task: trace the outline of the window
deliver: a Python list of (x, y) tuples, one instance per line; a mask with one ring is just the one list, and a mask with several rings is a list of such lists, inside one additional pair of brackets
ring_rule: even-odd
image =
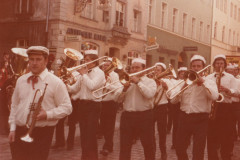
[(238, 9), (238, 22), (240, 22), (240, 9)]
[(16, 47), (23, 48), (27, 48), (28, 46), (28, 40), (24, 39), (18, 39), (16, 43)]
[(99, 48), (100, 47), (96, 44), (91, 42), (83, 42), (81, 45), (81, 51), (92, 49), (94, 50), (98, 50)]
[(134, 10), (134, 18), (133, 31), (136, 32), (140, 32), (141, 30), (141, 12), (140, 12), (136, 10)]
[(171, 59), (170, 62), (170, 63), (175, 69), (175, 60), (173, 59)]
[(104, 11), (103, 9), (103, 16), (102, 20), (103, 22), (108, 23), (109, 21), (109, 11)]
[(225, 26), (223, 26), (222, 33), (222, 42), (224, 42), (225, 36)]
[(172, 30), (173, 32), (177, 32), (177, 20), (178, 10), (174, 8), (173, 11), (173, 19)]
[(164, 27), (166, 27), (166, 23), (167, 11), (167, 4), (166, 3), (162, 3), (162, 10), (161, 21), (161, 25), (162, 29)]
[(200, 25), (199, 38), (200, 41), (203, 41), (203, 23), (204, 22), (200, 21)]
[(233, 17), (233, 3), (231, 3), (230, 13), (230, 17)]
[(232, 45), (235, 45), (235, 31), (233, 31), (233, 38)]
[(93, 4), (92, 0), (86, 0), (89, 2), (86, 3), (86, 7), (84, 9), (81, 13), (81, 16), (86, 18), (93, 19), (94, 18), (93, 9)]
[(213, 38), (215, 38), (216, 40), (217, 36), (217, 22), (215, 22), (214, 27), (214, 31)]
[(194, 18), (192, 18), (192, 29), (191, 32), (192, 30), (191, 35), (192, 38), (196, 38), (196, 19)]
[(238, 47), (239, 43), (239, 34), (237, 34), (237, 40), (236, 44)]
[(220, 9), (219, 8), (219, 0), (216, 0), (216, 8)]
[(223, 11), (223, 0), (220, 0), (220, 10)]
[(116, 6), (116, 25), (119, 26), (123, 27), (124, 26), (125, 16), (124, 18), (125, 14), (125, 4), (121, 2), (117, 1)]
[(164, 62), (165, 58), (163, 57), (159, 57), (159, 62), (165, 63)]
[(186, 34), (187, 20), (187, 14), (184, 13), (183, 15), (183, 19), (182, 30), (183, 35), (187, 35)]
[(224, 13), (227, 13), (227, 0), (224, 0)]
[(132, 64), (132, 60), (135, 58), (136, 58), (140, 57), (139, 53), (135, 51), (132, 51), (128, 52), (128, 58), (127, 56), (128, 60), (128, 65), (130, 66)]
[(236, 21), (237, 13), (237, 6), (235, 4), (234, 9), (234, 18)]
[(229, 29), (228, 42), (229, 45), (231, 42), (231, 29)]
[(32, 0), (16, 0), (16, 8), (15, 13), (18, 14), (27, 14), (31, 13), (32, 5)]
[(206, 37), (208, 43), (210, 40), (210, 25), (207, 25), (207, 30)]
[(152, 21), (152, 16), (153, 8), (152, 10), (153, 4), (153, 0), (149, 0), (149, 9), (148, 7), (149, 11), (148, 23), (150, 23), (151, 25)]

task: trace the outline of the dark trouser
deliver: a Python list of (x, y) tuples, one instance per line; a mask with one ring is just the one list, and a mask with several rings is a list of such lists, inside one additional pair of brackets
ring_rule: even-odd
[(55, 145), (65, 145), (65, 141), (64, 130), (64, 122), (66, 118), (63, 118), (59, 120), (56, 126), (56, 132), (55, 130), (56, 140)]
[(8, 105), (7, 101), (8, 103), (8, 98), (12, 98), (11, 97), (7, 97), (7, 94), (4, 88), (1, 89), (0, 87), (1, 91), (0, 89), (0, 134), (8, 135), (9, 128), (8, 126), (8, 122), (9, 112)]
[(170, 101), (167, 105), (167, 109), (168, 107), (167, 112), (167, 132), (170, 133), (172, 128), (173, 122), (173, 110), (174, 104), (171, 104)]
[(49, 150), (52, 140), (54, 129), (54, 127), (38, 127), (34, 128), (32, 134), (32, 138), (35, 140), (31, 143), (25, 142), (20, 139), (23, 136), (27, 133), (28, 129), (24, 127), (19, 127), (17, 126), (15, 133), (15, 142), (11, 143), (10, 145), (13, 158), (13, 160), (46, 160), (48, 156), (49, 152)]
[(80, 100), (79, 104), (79, 108), (78, 112), (80, 125), (81, 143), (82, 151), (82, 159), (87, 160), (97, 160), (98, 158), (97, 137), (96, 139), (97, 134), (98, 122), (100, 115), (101, 102), (97, 102), (84, 100)]
[(222, 160), (230, 160), (231, 158), (232, 151), (234, 144), (234, 123), (233, 112), (233, 108), (232, 104), (222, 103), (220, 103), (216, 111), (216, 117), (214, 120), (210, 120), (209, 122), (208, 135), (208, 159), (211, 160), (217, 160), (219, 159), (218, 154), (218, 149), (221, 148), (220, 152)]
[(116, 102), (112, 101), (103, 101), (102, 104), (100, 119), (100, 129), (102, 134), (103, 134), (105, 141), (104, 146), (103, 144), (103, 149), (106, 149), (111, 152), (113, 149), (113, 140), (115, 125), (117, 109), (118, 109), (118, 104)]
[(157, 125), (159, 137), (159, 147), (162, 155), (165, 154), (166, 154), (166, 142), (167, 126), (167, 108), (168, 104), (162, 104), (164, 105), (159, 105), (154, 107), (153, 112), (154, 110), (154, 119), (156, 123), (157, 121)]
[(177, 132), (178, 124), (178, 120), (180, 109), (180, 103), (176, 103), (178, 104), (174, 104), (173, 107), (173, 125), (172, 140), (172, 144), (175, 148), (176, 144), (176, 140)]
[(120, 127), (120, 160), (130, 160), (131, 158), (131, 149), (133, 140), (136, 136), (132, 133), (137, 133), (140, 138), (142, 144), (144, 149), (145, 159), (148, 160), (154, 160), (155, 158), (154, 143), (155, 145), (154, 138), (154, 126), (153, 111), (151, 110), (146, 110), (148, 111), (136, 112), (128, 112), (124, 111), (121, 116)]
[(239, 137), (240, 137), (240, 102), (237, 102), (233, 103), (233, 108), (234, 122), (235, 120), (234, 125), (235, 127), (236, 125), (236, 138)]
[(77, 117), (78, 115), (77, 110), (78, 108), (79, 100), (72, 100), (71, 103), (72, 101), (72, 106), (73, 108), (72, 113), (68, 116), (68, 120), (69, 130), (67, 140), (67, 146), (69, 147), (73, 147), (74, 143), (75, 132), (76, 128), (76, 124), (78, 121)]
[(177, 153), (178, 160), (188, 160), (187, 149), (190, 139), (191, 135), (193, 135), (193, 156), (192, 160), (203, 160), (204, 158), (204, 151), (206, 143), (207, 132), (208, 124), (208, 113), (199, 113), (187, 114), (184, 112), (180, 111), (179, 116), (179, 125), (177, 131), (176, 150), (176, 155)]

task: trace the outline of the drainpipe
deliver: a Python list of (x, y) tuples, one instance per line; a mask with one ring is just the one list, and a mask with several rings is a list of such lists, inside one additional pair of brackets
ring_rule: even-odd
[(50, 0), (48, 0), (47, 3), (47, 8), (46, 19), (46, 23), (45, 36), (45, 45), (47, 48), (48, 40), (48, 32), (49, 24), (49, 20), (50, 6)]

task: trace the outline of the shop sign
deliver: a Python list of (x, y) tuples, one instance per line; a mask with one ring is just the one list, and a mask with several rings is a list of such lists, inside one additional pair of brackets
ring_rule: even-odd
[(236, 56), (226, 55), (226, 60), (228, 65), (230, 63), (234, 64), (238, 64), (240, 67), (240, 56)]

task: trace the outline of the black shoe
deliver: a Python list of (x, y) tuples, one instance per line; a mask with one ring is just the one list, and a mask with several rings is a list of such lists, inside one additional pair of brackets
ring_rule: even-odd
[(65, 146), (65, 144), (56, 144), (51, 147), (53, 149), (57, 149)]
[(109, 151), (105, 149), (104, 149), (100, 151), (100, 154), (104, 155), (102, 156), (107, 156), (109, 153)]

